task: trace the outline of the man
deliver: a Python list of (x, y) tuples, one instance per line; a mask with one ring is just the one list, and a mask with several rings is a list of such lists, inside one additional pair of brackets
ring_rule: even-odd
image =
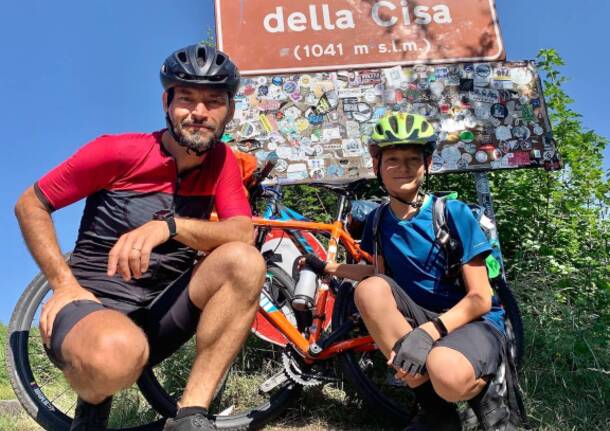
[[(239, 71), (226, 54), (200, 43), (178, 50), (168, 57), (160, 70), (167, 129), (152, 133), (98, 137), (24, 191), (16, 206), (16, 213), (27, 245), (53, 289), (53, 295), (44, 306), (40, 319), (41, 336), (50, 358), (59, 366), (79, 398), (71, 430), (105, 430), (113, 393), (134, 383), (146, 365), (159, 363), (195, 333), (197, 354), (175, 418), (168, 420), (164, 429), (178, 431), (214, 429), (206, 413), (217, 385), (246, 338), (257, 307), (266, 265), (257, 250), (250, 245), (253, 234), (251, 215), (234, 155), (219, 139), (234, 113), (233, 97), (239, 85)], [(76, 244), (69, 262), (65, 263), (57, 243), (50, 213), (83, 198), (87, 198)], [(206, 221), (214, 205), (221, 220), (216, 223)]]
[(509, 423), (510, 413), (505, 398), (498, 393), (498, 385), (490, 383), (501, 365), (504, 339), (503, 310), (493, 302), (484, 259), (492, 249), (469, 208), (460, 201), (447, 201), (449, 222), (462, 247), (460, 280), (450, 280), (443, 277), (447, 257), (436, 242), (432, 222), (432, 205), (435, 198), (422, 192), (422, 185), (427, 175), (437, 138), (432, 127), (421, 115), (394, 113), (381, 119), (375, 127), (369, 143), (376, 173), (390, 197), (390, 203), (381, 214), (378, 238), (373, 233), (375, 211), (368, 215), (361, 247), (373, 255), (377, 244), (379, 273), (371, 266), (324, 263), (310, 255), (306, 260), (310, 267), (329, 274), (361, 281), (355, 289), (355, 302), (369, 332), (396, 372), (396, 376), (414, 390), (422, 411), (406, 430), (458, 430), (462, 427), (453, 402), (469, 400), (485, 430), (515, 429)]

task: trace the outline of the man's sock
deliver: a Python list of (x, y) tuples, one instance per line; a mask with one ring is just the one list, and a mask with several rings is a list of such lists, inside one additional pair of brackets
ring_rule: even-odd
[(206, 408), (197, 406), (190, 406), (188, 407), (179, 408), (176, 415), (175, 419), (178, 420), (191, 415), (200, 414), (204, 416), (206, 418), (208, 414), (208, 410)]

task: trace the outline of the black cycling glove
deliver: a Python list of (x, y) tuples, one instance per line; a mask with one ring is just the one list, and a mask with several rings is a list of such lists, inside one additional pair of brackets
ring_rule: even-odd
[(395, 353), (392, 365), (401, 369), (410, 374), (423, 374), (425, 371), (425, 365), (427, 357), (434, 343), (433, 338), (424, 330), (420, 328), (415, 328), (414, 330), (406, 334), (397, 341), (392, 349)]
[(310, 253), (305, 256), (305, 265), (311, 269), (315, 273), (319, 276), (323, 276), (325, 273), (326, 262), (322, 260), (315, 254)]

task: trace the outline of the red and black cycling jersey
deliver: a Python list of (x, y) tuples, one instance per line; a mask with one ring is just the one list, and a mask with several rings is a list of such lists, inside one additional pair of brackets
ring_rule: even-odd
[(214, 206), (221, 220), (236, 216), (252, 216), (244, 191), (239, 169), (234, 154), (225, 144), (219, 143), (205, 155), (202, 164), (178, 175), (176, 161), (163, 147), (161, 139), (164, 130), (143, 134), (104, 135), (83, 146), (79, 151), (41, 178), (33, 187), (39, 198), (53, 211), (86, 197), (86, 202), (75, 247), (70, 260), (71, 269), (81, 284), (97, 293), (123, 301), (145, 302), (192, 265), (198, 252), (173, 239), (155, 248), (151, 255), (149, 270), (139, 278), (126, 283), (117, 275), (111, 278), (106, 275), (109, 252), (121, 235), (150, 221), (155, 213), (162, 210), (173, 210), (178, 217), (208, 219)]

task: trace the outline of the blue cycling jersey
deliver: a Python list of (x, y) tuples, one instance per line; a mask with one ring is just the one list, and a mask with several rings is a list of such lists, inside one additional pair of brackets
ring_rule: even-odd
[[(466, 293), (462, 285), (454, 280), (447, 280), (443, 277), (445, 269), (446, 259), (444, 251), (434, 240), (434, 231), (432, 221), (432, 204), (434, 197), (427, 196), (423, 206), (417, 214), (408, 220), (401, 220), (396, 217), (389, 206), (384, 208), (379, 227), (384, 260), (391, 271), (391, 276), (418, 305), (435, 312), (441, 312), (452, 307), (464, 297)], [(449, 228), (462, 245), (461, 263), (466, 264), (477, 256), (486, 257), (491, 251), (491, 247), (469, 207), (459, 200), (448, 200), (447, 205)], [(366, 251), (372, 254), (374, 244), (373, 231), (374, 211), (367, 216), (361, 247)], [(493, 324), (500, 332), (504, 333), (503, 317), (505, 313), (500, 306), (494, 304), (491, 311), (485, 314), (483, 318)]]

